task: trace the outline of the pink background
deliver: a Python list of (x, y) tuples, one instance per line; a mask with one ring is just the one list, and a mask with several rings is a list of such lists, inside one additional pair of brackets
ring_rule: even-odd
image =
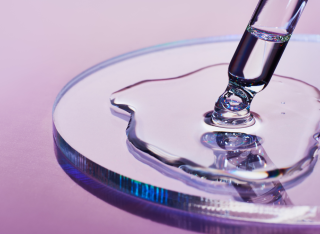
[[(156, 1), (138, 0), (65, 0), (45, 1), (37, 0), (23, 1), (3, 1), (0, 10), (1, 33), (0, 58), (0, 71), (2, 84), (0, 88), (0, 147), (1, 151), (0, 176), (0, 233), (7, 233), (164, 233), (184, 233), (188, 231), (151, 221), (134, 215), (117, 208), (97, 198), (73, 182), (58, 164), (53, 149), (51, 109), (56, 95), (67, 82), (82, 71), (104, 60), (126, 52), (162, 43), (184, 39), (231, 34), (242, 34), (256, 5), (256, 0), (161, 0)], [(295, 32), (305, 34), (320, 34), (320, 16), (318, 12), (320, 8), (320, 1), (314, 0), (309, 2)]]

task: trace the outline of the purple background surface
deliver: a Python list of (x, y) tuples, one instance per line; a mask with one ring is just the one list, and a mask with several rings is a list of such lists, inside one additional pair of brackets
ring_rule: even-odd
[[(191, 38), (233, 34), (242, 34), (257, 3), (255, 0), (169, 0), (154, 1), (140, 0), (91, 0), (43, 1), (37, 0), (23, 1), (3, 1), (0, 11), (1, 32), (0, 57), (0, 72), (1, 76), (0, 97), (1, 112), (0, 119), (0, 147), (1, 151), (0, 176), (0, 233), (160, 233), (184, 233), (191, 232), (146, 219), (120, 209), (96, 197), (75, 183), (61, 168), (57, 161), (53, 148), (51, 111), (54, 100), (61, 88), (72, 78), (84, 70), (104, 60), (126, 52), (162, 43)], [(294, 33), (313, 34), (320, 34), (320, 17), (318, 13), (320, 1), (310, 1)]]

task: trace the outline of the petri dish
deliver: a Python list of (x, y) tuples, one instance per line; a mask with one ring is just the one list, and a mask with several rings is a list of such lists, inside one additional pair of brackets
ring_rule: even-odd
[[(109, 100), (112, 93), (134, 83), (145, 80), (160, 79), (179, 76), (213, 64), (229, 63), (241, 36), (223, 36), (217, 37), (187, 40), (160, 45), (128, 53), (105, 61), (85, 71), (70, 81), (59, 93), (53, 107), (53, 132), (56, 152), (60, 161), (66, 162), (87, 177), (101, 185), (109, 187), (128, 195), (162, 207), (167, 207), (177, 211), (181, 211), (196, 215), (200, 215), (200, 219), (219, 218), (220, 222), (242, 222), (311, 226), (318, 226), (320, 221), (319, 210), (320, 202), (318, 198), (320, 191), (315, 184), (320, 170), (316, 161), (311, 173), (298, 185), (286, 189), (286, 193), (290, 198), (290, 204), (271, 205), (251, 203), (240, 201), (230, 194), (215, 193), (205, 189), (200, 189), (195, 186), (189, 186), (198, 179), (186, 174), (185, 182), (172, 177), (166, 169), (160, 170), (142, 160), (137, 160), (128, 146), (127, 137), (125, 131), (128, 125), (127, 116), (114, 112)], [(282, 76), (289, 76), (320, 88), (320, 81), (317, 77), (317, 61), (320, 50), (320, 37), (316, 35), (299, 35), (293, 36), (281, 61), (275, 73)], [(214, 105), (215, 97), (211, 97)], [(64, 168), (67, 173), (73, 173), (68, 170)]]

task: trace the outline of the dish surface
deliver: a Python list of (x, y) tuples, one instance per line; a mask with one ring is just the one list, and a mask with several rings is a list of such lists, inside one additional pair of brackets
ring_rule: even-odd
[[(317, 177), (318, 170), (316, 165), (314, 172), (301, 184), (286, 191), (295, 206), (285, 207), (273, 207), (241, 203), (233, 200), (231, 196), (220, 195), (196, 189), (164, 175), (145, 164), (137, 160), (130, 154), (126, 145), (126, 138), (125, 131), (127, 123), (112, 114), (109, 103), (111, 93), (126, 86), (142, 80), (175, 77), (212, 64), (221, 63), (228, 63), (237, 45), (239, 37), (218, 37), (183, 41), (144, 49), (111, 59), (96, 66), (81, 74), (70, 82), (59, 94), (55, 103), (53, 113), (54, 125), (57, 131), (54, 131), (57, 146), (75, 166), (90, 176), (93, 176), (101, 181), (111, 181), (115, 188), (131, 195), (163, 204), (163, 201), (170, 200), (164, 205), (184, 210), (232, 219), (264, 222), (309, 224), (317, 223), (317, 210), (318, 202), (317, 195), (319, 191), (308, 182)], [(290, 76), (320, 87), (320, 83), (316, 77), (316, 62), (320, 49), (320, 43), (314, 43), (318, 40), (309, 36), (300, 36), (292, 39), (276, 71), (280, 75)], [(312, 189), (313, 192), (301, 194), (296, 191), (306, 191)], [(107, 176), (107, 172), (115, 175), (112, 180)], [(302, 55), (298, 59), (294, 55), (298, 51)], [(252, 213), (259, 216), (252, 217)], [(272, 218), (265, 218), (271, 214)], [(96, 172), (91, 171), (96, 167)], [(136, 185), (131, 181), (137, 181)], [(122, 182), (126, 183), (124, 188)], [(301, 199), (302, 195), (306, 199)]]

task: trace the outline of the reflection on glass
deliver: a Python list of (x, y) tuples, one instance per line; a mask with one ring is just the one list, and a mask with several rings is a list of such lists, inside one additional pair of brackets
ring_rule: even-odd
[[(245, 223), (229, 219), (226, 224), (225, 219), (232, 216), (226, 212), (221, 218), (210, 216), (210, 211), (214, 212), (212, 199), (209, 203), (207, 199), (195, 199), (189, 195), (188, 199), (189, 203), (177, 209), (168, 208), (167, 206), (172, 206), (180, 203), (176, 200), (168, 203), (160, 203), (155, 199), (149, 199), (152, 193), (148, 193), (148, 190), (141, 188), (148, 185), (137, 182), (133, 183), (129, 178), (125, 177), (101, 167), (93, 162), (87, 159), (82, 155), (76, 152), (63, 141), (59, 136), (55, 135), (54, 147), (57, 159), (59, 164), (66, 174), (78, 185), (97, 198), (109, 204), (132, 214), (152, 221), (181, 229), (204, 233), (240, 233), (261, 234), (261, 227), (267, 233), (292, 233), (292, 231), (300, 231), (306, 233), (312, 233), (317, 230), (311, 226), (303, 227), (293, 225), (287, 226), (257, 223), (253, 222), (249, 226)], [(207, 210), (195, 209), (196, 213), (183, 211), (183, 208), (194, 207), (193, 203), (198, 203), (201, 207), (206, 206)], [(170, 196), (167, 198), (162, 196), (162, 200), (172, 200), (172, 197), (179, 198), (178, 193), (172, 193), (171, 191), (163, 190), (163, 196)], [(134, 189), (133, 194), (130, 186), (135, 186), (138, 184), (138, 192)], [(222, 213), (220, 210), (219, 217)], [(266, 219), (263, 215), (261, 218)], [(85, 163), (88, 166), (84, 167)], [(147, 200), (152, 202), (145, 202)]]
[[(208, 133), (204, 134), (201, 140), (204, 145), (212, 149), (216, 161), (210, 166), (212, 168), (226, 170), (239, 170), (252, 171), (272, 165), (274, 166), (271, 160), (262, 146), (262, 138), (252, 135), (236, 132), (216, 132), (212, 133)], [(238, 192), (242, 200), (246, 202), (266, 204), (285, 205), (291, 205), (292, 203), (286, 193), (284, 188), (278, 180), (267, 183), (263, 183), (259, 184), (255, 183), (242, 183), (230, 182)]]

